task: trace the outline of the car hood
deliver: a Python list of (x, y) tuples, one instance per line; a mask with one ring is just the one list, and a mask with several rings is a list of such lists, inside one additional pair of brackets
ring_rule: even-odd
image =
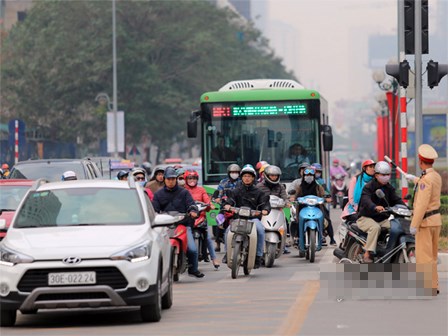
[(147, 225), (130, 225), (128, 226), (87, 226), (40, 228), (15, 229), (9, 230), (4, 242), (6, 246), (16, 251), (32, 256), (35, 260), (44, 259), (57, 259), (72, 255), (82, 258), (107, 258), (111, 255), (122, 250), (135, 245), (150, 237), (150, 232)]

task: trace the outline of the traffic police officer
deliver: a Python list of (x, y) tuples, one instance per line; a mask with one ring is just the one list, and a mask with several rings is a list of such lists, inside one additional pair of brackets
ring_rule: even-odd
[(440, 203), (442, 180), (440, 175), (434, 170), (433, 165), (434, 161), (438, 156), (436, 150), (431, 146), (427, 144), (423, 144), (418, 149), (419, 165), (422, 170), (422, 176), (419, 178), (409, 174), (405, 177), (409, 180), (416, 182), (413, 206), (413, 216), (410, 230), (412, 234), (415, 234), (416, 242), (416, 258), (417, 268), (420, 263), (428, 275), (429, 271), (428, 267), (431, 267), (432, 279), (428, 279), (425, 275), (425, 288), (429, 288), (429, 281), (434, 295), (439, 293), (438, 286), (437, 261), (438, 249), (438, 242), (442, 223), (440, 211)]

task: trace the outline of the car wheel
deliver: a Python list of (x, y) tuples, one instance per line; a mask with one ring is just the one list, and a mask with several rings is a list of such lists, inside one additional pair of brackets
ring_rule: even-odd
[(5, 327), (12, 326), (15, 324), (17, 312), (16, 310), (7, 310), (1, 309), (0, 312), (0, 326)]
[(173, 268), (170, 262), (168, 278), (167, 280), (168, 282), (168, 287), (167, 291), (163, 297), (162, 298), (162, 309), (168, 309), (172, 306), (173, 302), (173, 271), (172, 273)]
[(157, 281), (156, 287), (155, 300), (152, 304), (146, 305), (141, 306), (140, 309), (141, 317), (143, 322), (156, 322), (160, 321), (161, 317), (162, 304), (161, 283), (161, 273), (159, 270), (159, 275)]

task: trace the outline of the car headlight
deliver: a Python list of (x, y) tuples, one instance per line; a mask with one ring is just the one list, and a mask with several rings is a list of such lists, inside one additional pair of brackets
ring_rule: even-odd
[(33, 258), (27, 255), (17, 252), (5, 247), (6, 246), (0, 246), (0, 265), (9, 266), (13, 266), (17, 264), (26, 263), (31, 263), (35, 260)]
[(143, 243), (128, 249), (119, 252), (109, 257), (113, 260), (126, 260), (132, 262), (138, 262), (146, 260), (150, 258), (152, 246), (152, 242), (145, 242)]

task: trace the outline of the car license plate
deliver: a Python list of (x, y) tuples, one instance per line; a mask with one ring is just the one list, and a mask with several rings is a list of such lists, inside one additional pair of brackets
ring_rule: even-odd
[(96, 272), (64, 272), (62, 273), (48, 273), (48, 285), (54, 286), (61, 285), (73, 285), (96, 284)]

